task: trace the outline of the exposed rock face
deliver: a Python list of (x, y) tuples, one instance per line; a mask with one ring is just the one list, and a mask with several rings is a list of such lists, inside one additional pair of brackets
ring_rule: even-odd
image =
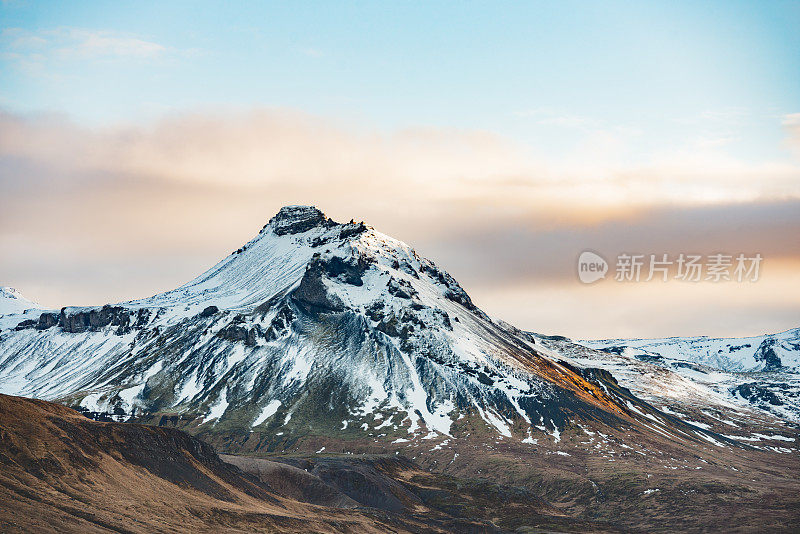
[(287, 206), (282, 208), (269, 222), (272, 227), (275, 234), (277, 235), (296, 234), (305, 232), (315, 227), (320, 226), (330, 227), (336, 224), (317, 208), (310, 206)]
[(767, 403), (774, 406), (780, 406), (784, 404), (778, 396), (771, 390), (760, 386), (756, 383), (750, 383), (746, 384), (742, 384), (731, 389), (731, 392), (736, 395), (748, 400), (752, 404), (756, 404)]
[(233, 342), (243, 342), (248, 346), (254, 346), (258, 339), (264, 338), (264, 333), (259, 325), (248, 327), (245, 323), (245, 318), (237, 315), (231, 323), (219, 331), (218, 336), (223, 339)]
[(446, 287), (445, 297), (473, 311), (478, 310), (471, 300), (469, 296), (452, 276), (445, 272), (440, 270), (432, 263), (422, 265), (421, 270), (436, 280), (442, 285)]
[(39, 317), (37, 327), (40, 330), (45, 330), (59, 324), (59, 314), (51, 312), (43, 312)]
[(219, 310), (217, 306), (212, 305), (207, 307), (198, 315), (201, 317), (205, 318), (210, 317), (219, 312)]
[(18, 331), (36, 327), (37, 323), (37, 321), (33, 319), (26, 319), (28, 320), (24, 320), (17, 324), (16, 328), (14, 329)]
[[(729, 403), (726, 399), (718, 419), (702, 418), (694, 399), (684, 407), (662, 399), (657, 389), (714, 374), (691, 362), (675, 362), (696, 369), (686, 378), (656, 364), (656, 358), (629, 357), (626, 350), (594, 351), (557, 336), (538, 336), (520, 331), (481, 312), (453, 278), (404, 244), (359, 223), (335, 224), (313, 207), (283, 209), (253, 240), (200, 276), (177, 289), (142, 300), (98, 308), (67, 308), (26, 324), (20, 332), (13, 329), (22, 316), (3, 323), (0, 339), (0, 390), (67, 402), (95, 418), (149, 423), (186, 429), (227, 451), (254, 454), (294, 451), (311, 458), (332, 452), (337, 454), (410, 451), (428, 467), (520, 480), (551, 487), (564, 500), (564, 488), (522, 470), (530, 460), (546, 466), (542, 473), (581, 472), (580, 498), (606, 500), (621, 487), (617, 478), (603, 488), (593, 475), (640, 465), (649, 473), (656, 464), (672, 470), (679, 457), (691, 479), (707, 471), (708, 459), (722, 451), (730, 455), (716, 466), (737, 465), (734, 454), (759, 444), (737, 443), (729, 434), (746, 435), (750, 419), (736, 415), (738, 428), (723, 427)], [(258, 475), (310, 484), (313, 495), (329, 482), (339, 493), (322, 493), (325, 499), (347, 498), (391, 510), (398, 509), (395, 492), (373, 476), (376, 470), (409, 468), (383, 463), (351, 469), (315, 461), (296, 469), (258, 465)], [(431, 496), (451, 509), (453, 500), (464, 492), (455, 485), (452, 493), (432, 492), (428, 483), (419, 496), (426, 507)], [(756, 383), (734, 393), (740, 397), (763, 397), (753, 408), (783, 400), (759, 393)], [(697, 496), (682, 486), (662, 501), (681, 507)], [(796, 448), (789, 427), (780, 427), (776, 445)], [(623, 495), (626, 504), (639, 502), (648, 484)], [(707, 430), (670, 414), (685, 411), (689, 421), (705, 421)], [(496, 508), (487, 505), (487, 521), (497, 520)], [(783, 345), (771, 348), (788, 365)], [(723, 344), (720, 354), (741, 351)], [(650, 389), (635, 389), (641, 383), (657, 384)], [(481, 495), (490, 488), (482, 487), (469, 497)], [(509, 524), (509, 531), (520, 531), (520, 524)], [(449, 531), (470, 531), (450, 524)], [(318, 480), (309, 482), (309, 469)]]
[(119, 333), (124, 332), (130, 325), (130, 311), (123, 307), (117, 306), (106, 305), (99, 309), (81, 310), (75, 310), (68, 308), (63, 308), (60, 313), (59, 324), (65, 332), (76, 333), (85, 332), (91, 330), (95, 330), (110, 325), (119, 327)]
[(764, 370), (769, 371), (778, 370), (783, 366), (780, 358), (774, 349), (777, 343), (776, 339), (768, 338), (763, 341), (754, 354), (754, 359), (757, 361), (762, 361), (765, 363)]
[(323, 279), (327, 277), (330, 270), (329, 264), (317, 258), (310, 263), (298, 287), (293, 293), (293, 299), (299, 303), (313, 310), (333, 312), (331, 311), (341, 311), (344, 309), (341, 301), (335, 294), (330, 294)]

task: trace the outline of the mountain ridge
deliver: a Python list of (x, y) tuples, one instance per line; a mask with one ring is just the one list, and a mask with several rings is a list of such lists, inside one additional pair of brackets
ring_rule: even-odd
[[(705, 511), (721, 506), (735, 518), (743, 518), (721, 495), (770, 497), (767, 502), (792, 503), (793, 479), (775, 473), (796, 471), (800, 429), (791, 419), (729, 394), (728, 386), (748, 386), (743, 377), (687, 362), (672, 365), (580, 345), (565, 338), (525, 332), (483, 313), (450, 275), (406, 245), (359, 222), (335, 223), (313, 207), (286, 207), (250, 241), (204, 273), (176, 289), (144, 299), (92, 307), (68, 307), (0, 318), (0, 392), (52, 400), (75, 408), (91, 418), (172, 427), (189, 432), (227, 454), (259, 458), (352, 458), (364, 455), (405, 455), (428, 471), (471, 479), (480, 477), (532, 491), (554, 505), (588, 519), (617, 522), (621, 513), (627, 530), (645, 523), (649, 532), (676, 506), (697, 511), (696, 524), (714, 524)], [(787, 488), (787, 496), (772, 497), (774, 484)], [(773, 377), (787, 373), (772, 371), (757, 373)], [(243, 462), (258, 471), (261, 462)], [(632, 474), (622, 482), (620, 472)]]

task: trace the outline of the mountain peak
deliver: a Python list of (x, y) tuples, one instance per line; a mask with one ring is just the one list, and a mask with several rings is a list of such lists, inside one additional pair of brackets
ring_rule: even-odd
[(12, 287), (8, 286), (0, 286), (0, 315), (7, 314), (22, 313), (26, 310), (40, 307), (35, 303), (25, 298), (19, 291)]
[(302, 233), (318, 226), (330, 227), (336, 224), (320, 210), (314, 206), (291, 205), (282, 207), (276, 215), (270, 219), (269, 223), (276, 235), (280, 235)]

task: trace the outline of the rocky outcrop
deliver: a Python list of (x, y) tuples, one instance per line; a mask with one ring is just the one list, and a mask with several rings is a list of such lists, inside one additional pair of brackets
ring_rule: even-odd
[(482, 313), (474, 304), (469, 296), (452, 276), (445, 272), (440, 270), (431, 262), (429, 264), (423, 263), (420, 269), (433, 280), (446, 287), (445, 297), (450, 300), (457, 303), (474, 312), (478, 312)]
[(216, 336), (231, 342), (243, 342), (248, 346), (254, 346), (259, 338), (264, 338), (264, 333), (259, 325), (255, 325), (250, 327), (245, 323), (245, 319), (242, 315), (237, 315), (230, 324), (221, 329)]
[(315, 227), (320, 226), (331, 227), (337, 224), (325, 215), (325, 214), (315, 207), (311, 206), (285, 206), (268, 222), (274, 233), (279, 236), (289, 234), (295, 234), (305, 232)]
[(738, 396), (747, 400), (752, 404), (757, 404), (767, 403), (774, 406), (780, 406), (784, 404), (782, 400), (772, 391), (755, 383), (749, 383), (736, 386), (730, 390), (734, 396)]
[(37, 323), (37, 321), (33, 319), (26, 319), (28, 320), (24, 320), (17, 324), (16, 328), (14, 329), (18, 331), (36, 327)]
[[(106, 305), (101, 308), (88, 309), (78, 308), (62, 308), (58, 323), (64, 332), (77, 333), (96, 330), (108, 326), (118, 326), (117, 333), (121, 334), (129, 331), (131, 323), (131, 311), (125, 307)], [(141, 323), (142, 315), (141, 310), (137, 315), (137, 323)]]
[(199, 317), (205, 318), (210, 317), (217, 313), (218, 313), (219, 310), (217, 306), (212, 305), (207, 307), (199, 314)]
[[(292, 295), (293, 300), (305, 308), (314, 311), (338, 312), (344, 310), (344, 305), (337, 296), (329, 292), (322, 278), (328, 277), (330, 265), (324, 261), (317, 258), (309, 264), (299, 285)], [(338, 261), (333, 269), (337, 271), (344, 262)], [(355, 281), (351, 272), (351, 281)], [(346, 275), (344, 268), (341, 273)]]
[(45, 312), (40, 315), (38, 320), (37, 327), (38, 330), (44, 330), (50, 328), (59, 324), (59, 314), (52, 312)]
[(775, 350), (776, 340), (772, 338), (765, 338), (754, 354), (754, 359), (757, 361), (764, 361), (764, 371), (770, 371), (779, 370), (782, 366), (782, 362)]

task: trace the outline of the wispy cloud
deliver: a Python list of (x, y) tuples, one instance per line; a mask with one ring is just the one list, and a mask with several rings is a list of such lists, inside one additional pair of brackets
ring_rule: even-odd
[(172, 55), (177, 55), (183, 52), (136, 35), (108, 30), (98, 30), (70, 27), (60, 27), (55, 29), (43, 30), (35, 32), (19, 28), (5, 28), (0, 33), (0, 53), (3, 60), (10, 61), (29, 69), (34, 65), (44, 65), (52, 61), (79, 61), (100, 60), (104, 61), (143, 60), (152, 60)]
[(104, 30), (89, 30), (74, 28), (64, 28), (50, 33), (53, 39), (55, 53), (62, 57), (85, 59), (95, 59), (132, 58), (139, 59), (159, 57), (167, 51), (166, 47), (157, 43), (132, 36)]

